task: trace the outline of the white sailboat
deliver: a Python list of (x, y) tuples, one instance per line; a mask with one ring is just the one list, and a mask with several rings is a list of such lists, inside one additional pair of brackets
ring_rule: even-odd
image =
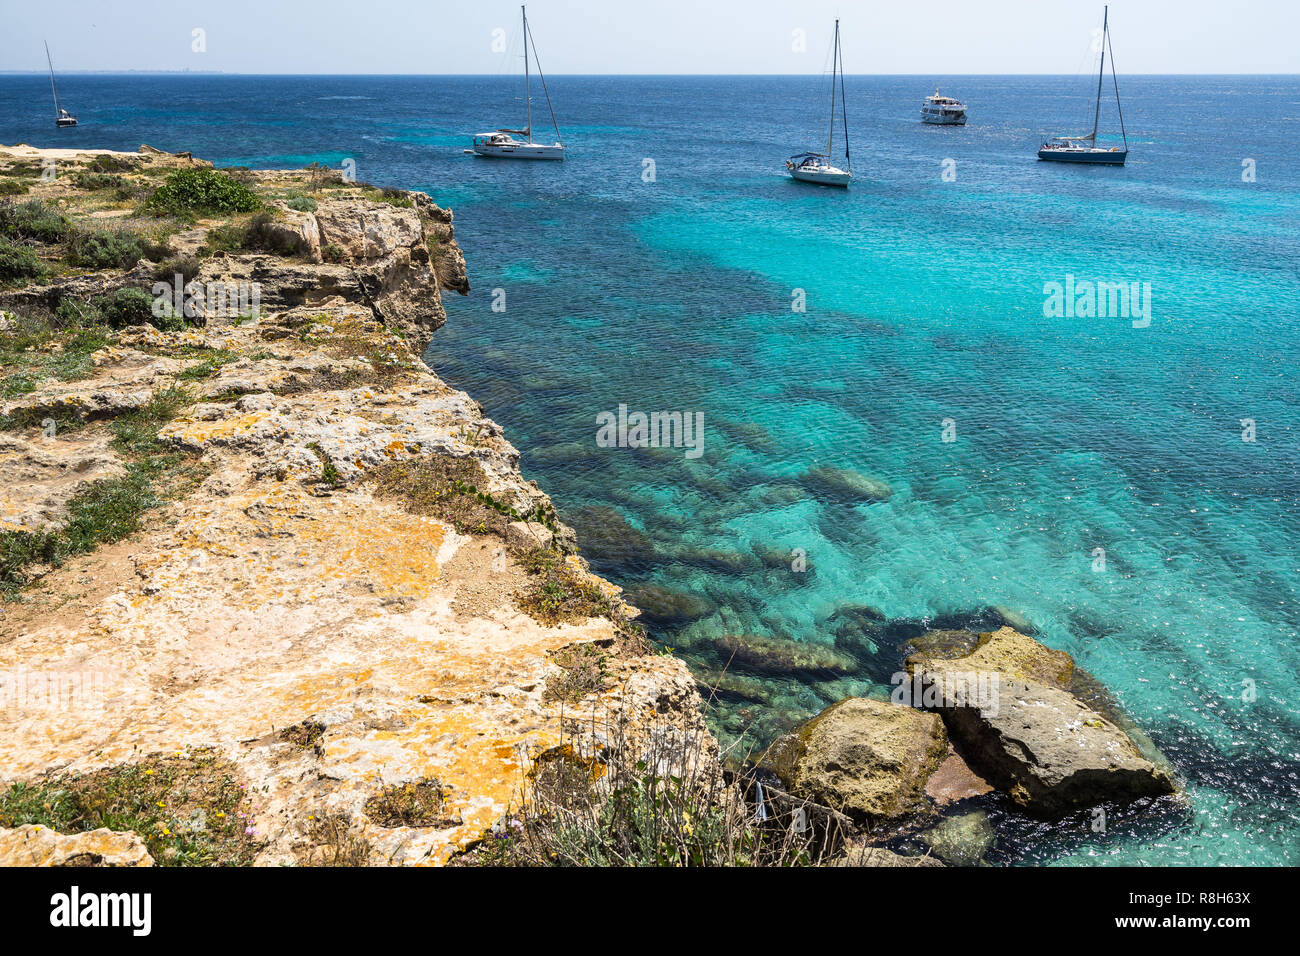
[[(526, 8), (521, 6), (523, 29), (527, 123), (526, 129), (500, 129), (490, 132), (476, 134), (473, 141), (473, 153), (484, 157), (541, 160), (562, 160), (564, 156), (564, 147), (560, 140), (558, 126), (527, 21)], [(533, 58), (537, 63), (537, 72), (541, 80), (555, 131), (556, 141), (550, 144), (534, 142), (533, 135), (530, 83), (529, 49), (532, 45)]]
[(49, 49), (46, 41), (45, 47), (55, 110), (56, 127), (60, 128), (73, 127), (77, 126), (79, 120), (60, 105)]
[[(804, 152), (787, 158), (786, 166), (792, 178), (799, 181), (828, 186), (847, 187), (852, 179), (849, 157), (849, 148), (840, 38), (839, 19), (835, 20), (835, 34), (833, 48), (830, 122), (826, 153)], [(845, 145), (844, 154), (844, 168), (837, 167), (831, 162), (835, 121), (836, 81), (838, 75), (843, 120)]]

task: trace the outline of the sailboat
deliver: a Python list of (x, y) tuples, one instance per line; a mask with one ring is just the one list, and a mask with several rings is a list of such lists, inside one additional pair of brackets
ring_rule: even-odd
[[(804, 152), (790, 157), (785, 163), (791, 177), (799, 181), (831, 186), (848, 187), (852, 177), (849, 159), (849, 148), (839, 24), (838, 18), (835, 22), (835, 35), (833, 49), (830, 120), (826, 153)], [(843, 121), (845, 145), (844, 154), (845, 168), (841, 169), (831, 163), (835, 123), (836, 85), (837, 73), (840, 87), (839, 91)]]
[[(473, 141), (473, 153), (486, 157), (542, 160), (563, 160), (565, 147), (561, 144), (558, 126), (527, 21), (526, 7), (521, 6), (523, 29), (527, 125), (525, 129), (499, 129), (491, 132), (477, 134)], [(530, 84), (529, 49), (532, 45), (533, 58), (537, 63), (537, 72), (541, 80), (555, 131), (556, 141), (552, 144), (536, 143), (533, 138), (533, 131)]]
[(61, 108), (57, 91), (50, 53), (46, 41), (45, 46), (55, 109), (56, 127), (61, 128), (77, 126), (78, 122), (76, 117), (68, 113), (66, 109)]
[[(1090, 135), (1055, 137), (1043, 144), (1038, 152), (1038, 159), (1051, 161), (1111, 165), (1124, 165), (1128, 154), (1127, 140), (1114, 65), (1114, 56), (1109, 42), (1107, 5), (1104, 14), (1100, 64), (1094, 115), (1094, 126)], [(1111, 53), (1112, 75), (1124, 146), (1108, 148), (1097, 146), (1097, 139), (1106, 54), (1109, 49)]]

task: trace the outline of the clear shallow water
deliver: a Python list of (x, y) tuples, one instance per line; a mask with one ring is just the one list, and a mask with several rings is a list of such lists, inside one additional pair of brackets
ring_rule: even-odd
[[(967, 128), (932, 128), (916, 121), (929, 78), (848, 78), (856, 183), (846, 194), (795, 185), (783, 175), (782, 158), (824, 137), (824, 81), (817, 78), (549, 78), (571, 157), (563, 164), (500, 164), (459, 153), (474, 131), (518, 122), (520, 85), (512, 78), (67, 77), (59, 88), (84, 125), (68, 132), (50, 129), (41, 77), (0, 77), (0, 142), (189, 150), (223, 164), (281, 165), (355, 158), (362, 179), (423, 190), (454, 209), (475, 292), (448, 300), (450, 319), (429, 350), (434, 369), (477, 397), (523, 451), (523, 464), (581, 531), (593, 565), (625, 585), (659, 585), (704, 598), (693, 619), (659, 620), (658, 635), (704, 673), (720, 666), (714, 638), (745, 633), (830, 644), (845, 631), (846, 605), (872, 605), (892, 618), (930, 619), (999, 604), (1020, 612), (1108, 687), (1188, 779), (1192, 809), (1114, 818), (1105, 837), (1079, 822), (1039, 829), (1000, 815), (998, 859), (1010, 862), (1295, 864), (1300, 858), (1300, 715), (1297, 386), (1300, 351), (1300, 78), (1126, 78), (1122, 82), (1132, 153), (1124, 169), (1067, 168), (1033, 159), (1041, 135), (1087, 127), (1089, 84), (1075, 77), (977, 77), (944, 80), (972, 109)], [(761, 683), (762, 703), (727, 696), (719, 702), (718, 729), (765, 736), (848, 692), (867, 692), (897, 665), (886, 646), (847, 681)], [(704, 455), (595, 447), (595, 416), (618, 408), (705, 413)], [(1043, 318), (1043, 284), (1068, 276), (1152, 283), (1152, 320)], [(799, 477), (818, 464), (852, 468), (893, 486), (888, 502), (848, 504), (812, 494)], [(813, 570), (797, 575), (776, 561), (801, 548)], [(1258, 442), (1241, 441), (1241, 418), (1257, 420)], [(1257, 160), (1258, 182), (1241, 182), (1242, 159)], [(507, 312), (491, 312), (492, 289), (506, 289)], [(791, 312), (793, 289), (806, 290), (807, 313)], [(642, 182), (643, 158), (656, 161), (657, 182)], [(603, 533), (612, 515), (628, 522), (623, 535)], [(940, 441), (943, 419), (955, 421), (957, 441)], [(941, 180), (943, 159), (956, 160), (956, 182)], [(1095, 547), (1107, 550), (1107, 571), (1092, 570)], [(1242, 681), (1255, 681), (1257, 700), (1242, 702)]]

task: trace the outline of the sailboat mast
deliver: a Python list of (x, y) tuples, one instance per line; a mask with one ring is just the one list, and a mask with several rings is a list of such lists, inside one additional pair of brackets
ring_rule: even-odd
[[(846, 167), (851, 171), (850, 149), (847, 122), (847, 99), (845, 89), (844, 71), (841, 52), (840, 57), (840, 77), (841, 107), (844, 130), (845, 144), (845, 155)], [(837, 49), (839, 45), (838, 42), (838, 27), (837, 30)]]
[(55, 110), (56, 119), (60, 116), (59, 104), (52, 65), (52, 60), (48, 48), (48, 43), (46, 40), (45, 47), (47, 55), (47, 64), (49, 68), (50, 79)]
[(521, 10), (523, 26), (523, 31), (525, 66), (525, 82), (527, 117), (527, 141), (532, 144), (531, 100), (530, 91), (529, 61), (528, 56), (529, 36), (526, 15), (526, 7), (521, 5)]
[(1095, 147), (1099, 124), (1100, 101), (1102, 89), (1108, 32), (1108, 5), (1104, 9), (1103, 36), (1096, 101), (1094, 117), (1094, 126), (1092, 134), (1092, 141)]
[(1113, 53), (1113, 49), (1107, 37), (1107, 46), (1111, 55), (1112, 74), (1118, 114), (1125, 150), (1127, 153), (1127, 138), (1122, 109), (1122, 105), (1119, 97), (1117, 75), (1115, 64), (1115, 59)]
[(832, 95), (827, 149), (826, 154), (828, 158), (832, 155), (835, 106), (836, 102), (836, 83), (839, 48), (839, 19), (835, 20), (835, 32), (833, 50), (832, 75)]

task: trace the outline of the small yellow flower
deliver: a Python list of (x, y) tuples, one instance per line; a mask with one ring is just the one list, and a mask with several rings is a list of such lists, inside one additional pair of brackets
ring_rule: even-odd
[(161, 831), (164, 836), (170, 836), (171, 832), (168, 828), (164, 827)]

